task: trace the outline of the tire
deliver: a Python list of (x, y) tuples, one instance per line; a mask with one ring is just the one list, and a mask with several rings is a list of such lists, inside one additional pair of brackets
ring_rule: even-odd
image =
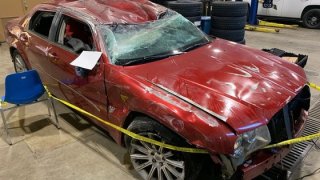
[(167, 2), (167, 7), (177, 12), (186, 17), (202, 16), (202, 8), (203, 7), (201, 2), (193, 1), (171, 1)]
[(244, 39), (242, 40), (237, 42), (237, 43), (245, 45), (246, 44), (246, 40)]
[(218, 29), (231, 30), (244, 29), (244, 28), (246, 24), (246, 16), (240, 17), (224, 17), (212, 16), (212, 28)]
[(224, 30), (216, 29), (212, 29), (211, 31), (212, 35), (213, 35), (220, 38), (236, 42), (242, 41), (244, 38), (245, 31), (244, 29), (238, 30)]
[(187, 19), (193, 23), (197, 21), (201, 21), (201, 16), (197, 16), (193, 17), (186, 17), (186, 19)]
[(310, 10), (309, 10), (305, 13), (304, 14), (302, 18), (303, 24), (305, 27), (313, 29), (317, 29), (320, 28), (320, 9), (312, 9)]
[(29, 70), (28, 66), (26, 65), (25, 61), (22, 57), (18, 52), (17, 50), (14, 50), (12, 54), (12, 60), (14, 67), (16, 73), (21, 72), (23, 72)]
[[(133, 166), (137, 171), (143, 179), (148, 179), (149, 172), (151, 172), (153, 168), (156, 168), (152, 175), (156, 179), (161, 179), (158, 176), (157, 169), (161, 167), (163, 177), (167, 177), (164, 174), (164, 169), (175, 179), (186, 179), (191, 180), (196, 179), (202, 167), (202, 163), (200, 155), (178, 152), (160, 148), (157, 146), (142, 142), (138, 140), (133, 139), (126, 135), (124, 138), (126, 146), (129, 150), (130, 158)], [(133, 122), (129, 125), (128, 130), (135, 133), (160, 141), (170, 144), (174, 145), (187, 147), (188, 144), (180, 137), (159, 123), (147, 117), (140, 116), (135, 118)], [(167, 170), (168, 163), (177, 171), (180, 173), (179, 178)], [(146, 163), (150, 164), (147, 167), (137, 170), (137, 166), (138, 167)], [(176, 161), (176, 164), (180, 164), (181, 169), (171, 163), (169, 163), (170, 159), (172, 163), (172, 161)], [(171, 156), (164, 157), (168, 155)]]
[(229, 2), (225, 1), (227, 2), (213, 2), (212, 5), (212, 16), (227, 17), (242, 17), (247, 15), (248, 9), (248, 3), (246, 2)]
[(159, 4), (165, 6), (167, 6), (168, 2), (171, 1), (176, 1), (174, 0), (150, 0), (154, 3)]

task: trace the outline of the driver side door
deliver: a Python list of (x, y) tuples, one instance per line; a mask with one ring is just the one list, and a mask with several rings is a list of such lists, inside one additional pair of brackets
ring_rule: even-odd
[[(51, 83), (48, 84), (49, 89), (57, 96), (66, 100), (79, 107), (100, 117), (106, 117), (107, 109), (107, 97), (105, 92), (104, 79), (104, 63), (101, 58), (93, 70), (86, 70), (72, 66), (70, 63), (76, 59), (80, 55), (82, 51), (100, 51), (95, 40), (96, 34), (93, 33), (94, 26), (87, 22), (67, 12), (60, 14), (59, 18), (56, 22), (55, 34), (52, 38), (50, 43), (48, 46), (48, 57), (47, 66), (43, 67), (48, 75), (51, 79)], [(69, 42), (76, 40), (74, 44)]]

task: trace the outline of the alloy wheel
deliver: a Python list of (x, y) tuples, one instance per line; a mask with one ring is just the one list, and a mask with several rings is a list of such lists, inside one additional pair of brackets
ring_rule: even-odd
[(307, 22), (310, 26), (314, 26), (314, 27), (318, 26), (318, 25), (320, 22), (320, 16), (318, 14), (314, 13), (315, 14), (310, 15), (307, 20)]
[(15, 54), (14, 58), (14, 62), (12, 63), (14, 63), (14, 67), (16, 72), (23, 72), (28, 70), (28, 69), (24, 61), (20, 55), (19, 54)]
[[(165, 180), (165, 179), (169, 180), (184, 179), (185, 173), (185, 163), (180, 153), (166, 149), (144, 142), (138, 140), (132, 139), (131, 144), (130, 151), (129, 149), (131, 161), (136, 171), (140, 174), (143, 179), (148, 180), (158, 179), (159, 180)], [(159, 141), (164, 141), (158, 135), (151, 133), (144, 134), (140, 134)]]
[(320, 9), (312, 9), (310, 10), (305, 13), (304, 14), (302, 18), (303, 23), (305, 27), (314, 29), (319, 28), (320, 28)]

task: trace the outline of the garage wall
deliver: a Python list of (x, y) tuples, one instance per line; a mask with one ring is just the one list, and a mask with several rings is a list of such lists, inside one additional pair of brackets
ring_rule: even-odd
[(48, 1), (49, 0), (0, 0), (0, 42), (5, 41), (4, 35), (4, 31), (5, 25), (8, 21), (12, 19), (23, 15), (30, 11), (34, 6), (40, 3)]

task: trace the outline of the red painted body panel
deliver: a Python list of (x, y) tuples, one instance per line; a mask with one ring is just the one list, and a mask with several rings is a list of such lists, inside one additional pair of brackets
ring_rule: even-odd
[[(55, 95), (81, 107), (115, 124), (126, 128), (128, 115), (132, 112), (142, 113), (158, 121), (184, 138), (191, 144), (208, 150), (212, 155), (233, 153), (233, 148), (237, 135), (262, 125), (266, 125), (272, 116), (291, 100), (307, 82), (305, 74), (301, 68), (293, 64), (288, 63), (275, 56), (241, 45), (219, 39), (215, 39), (209, 44), (181, 55), (176, 56), (144, 64), (124, 67), (110, 64), (107, 54), (99, 33), (96, 29), (96, 25), (103, 23), (136, 23), (154, 20), (165, 8), (145, 0), (136, 1), (122, 0), (101, 1), (96, 0), (88, 1), (62, 1), (39, 5), (23, 19), (8, 24), (7, 40), (11, 47), (17, 49), (29, 66), (38, 70), (43, 80)], [(64, 14), (69, 14), (78, 19), (86, 22), (92, 27), (97, 51), (104, 52), (99, 65), (84, 78), (76, 76), (74, 68), (69, 64), (77, 55), (66, 50), (58, 45), (34, 34), (27, 29), (28, 22), (33, 14), (37, 9), (53, 11), (61, 9)], [(216, 117), (208, 114), (201, 109), (162, 89), (157, 84), (178, 94), (215, 113)], [(113, 138), (120, 144), (122, 143), (122, 134), (114, 130), (99, 124), (108, 131)], [(28, 42), (22, 42), (20, 36), (24, 33), (28, 36)], [(221, 116), (226, 118), (224, 120), (217, 118)], [(258, 168), (269, 167), (267, 164)]]
[(245, 164), (237, 168), (240, 172), (241, 171), (243, 180), (250, 180), (256, 177), (265, 172), (271, 168), (290, 152), (290, 149), (287, 147), (279, 149), (278, 149), (273, 152), (272, 152), (268, 150), (260, 151), (254, 154), (254, 158), (249, 166)]
[(146, 64), (129, 67), (125, 67), (125, 71), (133, 76), (143, 78), (166, 87), (216, 113), (227, 118), (226, 122), (239, 133), (253, 129), (262, 124), (267, 124), (268, 120), (280, 109), (291, 100), (306, 83), (306, 77), (304, 71), (298, 66), (284, 61), (279, 58), (258, 50), (219, 39), (217, 39), (210, 44), (182, 55), (172, 57), (167, 59)]
[(136, 23), (148, 21), (155, 20), (157, 19), (158, 15), (167, 9), (159, 5), (153, 3), (147, 0), (104, 0), (89, 0), (81, 1), (55, 0), (53, 4), (55, 4), (67, 7), (76, 11), (80, 11), (98, 19), (102, 23), (112, 24), (113, 23)]

